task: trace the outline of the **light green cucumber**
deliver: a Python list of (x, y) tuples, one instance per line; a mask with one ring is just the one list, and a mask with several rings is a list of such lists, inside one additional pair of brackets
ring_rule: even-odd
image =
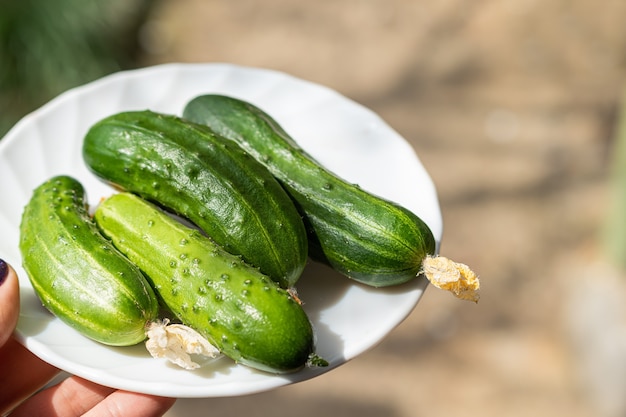
[(302, 213), (309, 232), (309, 250), (312, 257), (327, 263), (338, 271), (360, 282), (377, 287), (396, 285), (412, 280), (419, 274), (425, 257), (434, 254), (436, 247), (435, 240), (429, 227), (415, 214), (399, 205), (366, 192), (357, 185), (346, 182), (324, 167), (299, 147), (295, 140), (267, 113), (250, 103), (234, 98), (221, 95), (207, 94), (192, 99), (185, 107), (183, 117), (195, 122), (205, 124), (217, 133), (234, 141), (267, 167), (282, 184), (289, 193)]
[(224, 354), (238, 362), (267, 372), (282, 373), (297, 370), (306, 364), (313, 352), (313, 332), (311, 324), (303, 308), (290, 294), (257, 269), (246, 264), (242, 259), (227, 252), (197, 230), (184, 225), (144, 199), (129, 193), (118, 193), (101, 202), (94, 214), (96, 222), (104, 234), (110, 238), (115, 246), (142, 270), (163, 302), (182, 323), (197, 331)]
[(45, 307), (61, 320), (89, 338), (108, 345), (123, 346), (136, 344), (146, 339), (146, 326), (157, 318), (159, 306), (155, 294), (139, 269), (131, 263), (106, 239), (102, 236), (88, 213), (83, 186), (76, 180), (67, 176), (57, 176), (45, 182), (35, 189), (23, 212), (20, 228), (20, 248), (24, 268), (35, 292)]
[(234, 142), (218, 136), (205, 126), (192, 123), (173, 116), (147, 111), (117, 113), (100, 121), (91, 127), (84, 139), (83, 154), (86, 164), (95, 174), (122, 189), (137, 194), (190, 220), (229, 252), (239, 255), (286, 288), (293, 286), (303, 271), (307, 258), (307, 238), (302, 219), (289, 196), (267, 169), (247, 154)]

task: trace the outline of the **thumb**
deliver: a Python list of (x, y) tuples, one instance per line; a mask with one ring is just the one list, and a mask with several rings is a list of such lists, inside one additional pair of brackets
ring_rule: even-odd
[(17, 276), (12, 267), (0, 258), (0, 346), (3, 346), (11, 335), (17, 323), (19, 311), (19, 286)]

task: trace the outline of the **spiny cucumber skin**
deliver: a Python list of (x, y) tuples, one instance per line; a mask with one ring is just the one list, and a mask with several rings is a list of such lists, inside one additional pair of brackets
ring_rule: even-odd
[(24, 268), (36, 293), (45, 307), (61, 320), (89, 338), (108, 345), (123, 346), (140, 343), (146, 336), (146, 325), (158, 317), (158, 299), (138, 268), (133, 265), (107, 240), (102, 236), (87, 212), (83, 187), (76, 179), (66, 176), (57, 176), (45, 182), (35, 189), (31, 198), (24, 210), (20, 227), (20, 247)]
[(268, 277), (242, 261), (240, 257), (229, 254), (195, 229), (185, 226), (142, 198), (129, 193), (118, 193), (101, 202), (94, 215), (99, 227), (125, 255), (143, 270), (163, 302), (182, 323), (198, 331), (223, 353), (238, 362), (270, 373), (282, 373), (294, 371), (304, 366), (313, 349), (313, 332), (311, 324), (300, 304)]
[(417, 215), (394, 203), (368, 193), (356, 185), (346, 182), (325, 168), (300, 148), (275, 120), (256, 106), (235, 98), (213, 94), (206, 94), (193, 99), (185, 107), (183, 117), (208, 126), (217, 133), (234, 141), (269, 169), (291, 195), (303, 215), (309, 234), (309, 251), (312, 258), (325, 262), (341, 273), (360, 282), (376, 287), (398, 285), (413, 279), (419, 274), (424, 256), (433, 255), (436, 249), (435, 240), (430, 229)]
[(205, 126), (197, 125), (174, 116), (147, 111), (120, 113), (107, 117), (91, 127), (84, 140), (83, 155), (88, 167), (98, 176), (126, 191), (133, 192), (190, 220), (229, 252), (243, 256), (247, 263), (256, 266), (286, 288), (293, 287), (306, 265), (308, 245), (304, 224), (290, 197), (266, 168), (252, 158), (233, 142), (216, 135)]

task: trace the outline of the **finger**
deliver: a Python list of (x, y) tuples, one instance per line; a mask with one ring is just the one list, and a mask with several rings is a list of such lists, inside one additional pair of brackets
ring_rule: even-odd
[(9, 338), (7, 342), (0, 349), (0, 415), (4, 415), (9, 411), (42, 387), (54, 377), (59, 371), (54, 367), (41, 360), (24, 347), (13, 338)]
[(116, 391), (110, 395), (103, 401), (86, 413), (84, 417), (160, 417), (172, 407), (176, 400), (172, 398), (154, 396), (123, 391)]
[(14, 330), (17, 323), (19, 311), (19, 286), (17, 277), (12, 267), (0, 258), (0, 346), (4, 345)]
[(102, 386), (75, 376), (72, 376), (56, 385), (38, 393), (34, 396), (23, 403), (11, 413), (11, 417), (63, 417), (82, 416), (97, 404), (102, 401), (110, 394), (116, 390)]
[(81, 416), (104, 417), (143, 417), (162, 416), (174, 403), (175, 399), (119, 391), (73, 376), (57, 385), (39, 393), (16, 409), (10, 417), (66, 417)]
[(19, 312), (19, 285), (16, 273), (10, 265), (4, 261), (0, 259), (0, 388), (0, 415), (3, 415), (48, 382), (59, 370), (42, 361), (17, 342), (11, 335), (17, 323)]

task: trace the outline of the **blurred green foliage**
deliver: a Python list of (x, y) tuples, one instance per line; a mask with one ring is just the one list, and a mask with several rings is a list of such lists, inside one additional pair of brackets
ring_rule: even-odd
[(624, 91), (621, 103), (621, 108), (618, 115), (613, 147), (611, 154), (609, 206), (607, 212), (604, 234), (605, 251), (610, 261), (620, 268), (626, 271), (626, 163), (626, 91)]
[(137, 49), (137, 32), (152, 2), (144, 0), (0, 0), (0, 138), (23, 116), (65, 90), (88, 82), (110, 73), (134, 67), (134, 60)]

